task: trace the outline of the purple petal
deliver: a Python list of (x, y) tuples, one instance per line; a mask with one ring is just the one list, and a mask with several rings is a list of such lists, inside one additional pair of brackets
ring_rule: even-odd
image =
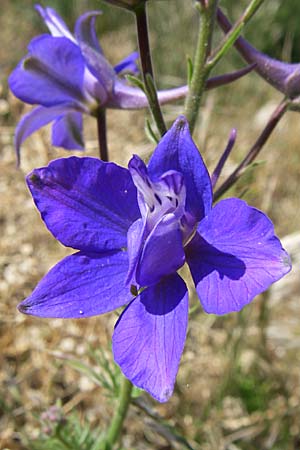
[(124, 283), (125, 276), (128, 269), (128, 258), (126, 252), (120, 251), (116, 252), (107, 252), (100, 254), (84, 254), (80, 252), (67, 257), (53, 267), (39, 283), (31, 295), (19, 305), (19, 310), (24, 313), (41, 317), (56, 318), (83, 318), (106, 313), (126, 304), (131, 300), (132, 296)]
[[(149, 106), (147, 98), (143, 91), (141, 89), (128, 85), (125, 81), (121, 79), (116, 79), (114, 86), (114, 96), (109, 99), (108, 103), (109, 107), (113, 108), (134, 110), (135, 109), (141, 109), (146, 108)], [(176, 101), (185, 97), (188, 91), (188, 86), (182, 86), (177, 88), (160, 91), (158, 91), (158, 98), (161, 105), (172, 102)]]
[(97, 79), (99, 84), (98, 89), (99, 92), (98, 97), (102, 100), (103, 104), (112, 93), (116, 75), (113, 68), (108, 62), (102, 54), (95, 50), (84, 42), (80, 42), (80, 47), (85, 60), (85, 62), (91, 74)]
[(128, 170), (120, 167), (113, 163), (105, 163), (96, 158), (82, 158), (73, 157), (59, 159), (51, 162), (47, 167), (36, 169), (27, 177), (27, 182), (37, 206), (46, 225), (55, 237), (66, 246), (89, 252), (94, 252), (113, 249), (119, 249), (127, 245), (127, 232), (130, 226), (140, 215), (136, 198), (136, 190)]
[(82, 114), (77, 112), (71, 112), (73, 113), (68, 113), (57, 119), (52, 128), (52, 145), (62, 147), (69, 150), (74, 149), (80, 150), (84, 150), (84, 146), (82, 134), (83, 127)]
[(186, 252), (186, 257), (203, 307), (207, 313), (223, 314), (240, 310), (256, 296), (266, 290), (270, 285), (288, 273), (291, 268), (288, 255), (283, 249), (278, 239), (274, 234), (274, 229), (270, 220), (260, 211), (247, 205), (244, 201), (232, 198), (221, 201), (214, 207), (209, 215), (199, 223), (198, 234), (189, 245)]
[(139, 57), (139, 53), (137, 52), (133, 52), (125, 58), (119, 62), (115, 67), (114, 65), (114, 69), (117, 74), (119, 74), (122, 72), (129, 73), (134, 75), (138, 75), (140, 71), (136, 63), (136, 61)]
[(170, 130), (164, 136), (155, 150), (149, 162), (148, 169), (149, 176), (153, 179), (160, 177), (166, 171), (173, 169), (183, 174), (186, 187), (187, 196), (186, 201), (186, 210), (194, 216), (198, 220), (202, 219), (211, 209), (212, 201), (212, 191), (210, 178), (206, 167), (199, 152), (194, 143), (191, 137), (187, 120), (181, 115), (175, 122)]
[(136, 220), (131, 226), (128, 231), (127, 238), (127, 247), (129, 262), (129, 269), (126, 280), (126, 284), (129, 285), (131, 284), (136, 285), (137, 281), (135, 276), (136, 272), (136, 268), (139, 260), (142, 248), (144, 241), (144, 236), (146, 227), (146, 223), (141, 219)]
[(79, 44), (80, 45), (84, 43), (103, 55), (103, 52), (98, 40), (95, 28), (95, 18), (103, 13), (100, 11), (91, 11), (82, 15), (77, 19), (75, 27), (75, 36)]
[(145, 242), (143, 250), (137, 268), (136, 279), (140, 286), (148, 286), (159, 282), (162, 277), (169, 275), (177, 271), (185, 262), (185, 256), (182, 243), (182, 234), (179, 222), (174, 214), (166, 214), (155, 227)]
[(37, 107), (22, 117), (16, 128), (15, 135), (15, 146), (17, 154), (18, 161), (20, 161), (20, 148), (24, 140), (37, 130), (42, 127), (65, 114), (69, 113), (75, 110), (75, 107), (71, 105), (61, 105), (47, 108), (42, 106)]
[(146, 289), (126, 308), (116, 325), (113, 337), (113, 351), (115, 360), (120, 366), (125, 376), (131, 380), (133, 384), (145, 390), (161, 403), (168, 400), (172, 394), (179, 363), (185, 342), (188, 316), (188, 294), (186, 286), (182, 279), (177, 275), (172, 275), (156, 285)]
[(70, 32), (66, 24), (58, 13), (53, 9), (49, 7), (44, 8), (40, 5), (36, 5), (35, 8), (38, 12), (44, 21), (49, 30), (53, 37), (66, 37), (75, 43), (75, 40), (73, 36)]
[[(127, 109), (143, 109), (149, 106), (147, 97), (141, 89), (128, 85), (124, 80), (120, 79), (115, 81), (114, 90), (114, 96), (110, 98), (108, 103), (110, 108)], [(245, 75), (253, 69), (255, 65), (251, 65), (232, 73), (225, 74), (208, 79), (206, 84), (205, 89), (210, 89), (230, 83)], [(158, 91), (158, 100), (161, 105), (168, 104), (185, 98), (188, 92), (188, 85), (184, 85), (179, 87), (175, 88)]]
[(53, 106), (62, 103), (76, 102), (80, 103), (84, 101), (82, 90), (83, 79), (85, 66), (83, 57), (78, 46), (72, 43), (69, 39), (62, 37), (55, 38), (48, 35), (43, 35), (32, 40), (29, 46), (29, 54), (17, 67), (12, 73), (9, 78), (9, 82), (10, 88), (16, 97), (29, 104), (40, 104), (44, 106)]

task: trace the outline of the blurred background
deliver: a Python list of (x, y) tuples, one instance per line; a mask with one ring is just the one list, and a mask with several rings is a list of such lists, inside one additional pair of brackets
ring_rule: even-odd
[[(221, 317), (204, 314), (200, 308), (191, 315), (188, 337), (177, 380), (175, 393), (167, 404), (159, 405), (142, 392), (130, 410), (120, 448), (133, 450), (189, 448), (177, 435), (185, 435), (192, 448), (204, 450), (300, 450), (300, 305), (299, 301), (300, 223), (300, 114), (287, 113), (260, 154), (257, 164), (251, 167), (228, 194), (238, 196), (268, 213), (274, 223), (277, 234), (292, 257), (294, 268), (290, 274), (256, 299), (240, 313)], [(47, 164), (48, 160), (73, 154), (50, 146), (49, 128), (42, 129), (23, 144), (21, 169), (17, 169), (13, 145), (14, 128), (20, 117), (30, 108), (13, 97), (7, 86), (7, 77), (26, 52), (27, 45), (34, 36), (47, 32), (31, 0), (1, 0), (0, 23), (0, 178), (1, 205), (0, 216), (0, 449), (19, 450), (59, 450), (63, 449), (96, 450), (97, 435), (106, 428), (114, 408), (113, 389), (118, 389), (118, 374), (112, 363), (110, 344), (116, 314), (82, 320), (44, 320), (24, 316), (16, 311), (17, 304), (30, 293), (40, 278), (57, 262), (72, 251), (61, 246), (45, 228), (26, 188), (24, 177), (33, 168)], [(230, 173), (253, 143), (281, 99), (281, 95), (259, 78), (254, 72), (232, 85), (205, 94), (195, 138), (210, 172), (214, 169), (233, 126), (239, 131), (236, 145), (224, 169), (223, 178)], [(192, 58), (198, 25), (197, 13), (191, 0), (149, 0), (149, 20), (157, 85), (162, 89), (185, 84), (187, 56)], [(243, 33), (258, 48), (274, 57), (293, 62), (300, 61), (300, 1), (267, 0)], [(108, 60), (114, 64), (137, 48), (133, 16), (129, 13), (96, 0), (50, 0), (41, 4), (57, 9), (72, 30), (76, 18), (86, 10), (101, 9), (103, 14), (97, 21), (97, 32)], [(108, 137), (111, 159), (124, 166), (133, 152), (146, 158), (153, 149), (144, 132), (145, 112), (108, 111)], [(85, 120), (86, 154), (97, 156), (96, 126), (91, 118)], [(243, 64), (234, 48), (217, 67), (215, 74), (240, 68)], [(220, 0), (220, 4), (232, 20), (237, 19), (249, 1)], [(47, 422), (52, 405), (57, 405), (59, 429), (66, 442), (59, 440)], [(182, 103), (163, 108), (168, 125), (183, 111)], [(117, 386), (108, 389), (103, 380), (108, 366)], [(221, 38), (221, 32), (215, 31), (215, 42)], [(198, 301), (192, 297), (192, 307)]]

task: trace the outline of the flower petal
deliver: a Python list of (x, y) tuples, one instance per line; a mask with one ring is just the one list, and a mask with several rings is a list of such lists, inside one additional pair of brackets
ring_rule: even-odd
[(178, 275), (172, 275), (156, 285), (146, 289), (127, 307), (117, 322), (113, 336), (113, 351), (115, 360), (120, 366), (124, 374), (128, 378), (137, 386), (144, 389), (160, 402), (166, 402), (172, 394), (179, 363), (185, 342), (188, 316), (188, 294), (186, 285)]
[(52, 128), (52, 145), (62, 147), (69, 150), (74, 149), (80, 150), (84, 150), (84, 146), (82, 134), (83, 124), (82, 118), (82, 114), (77, 112), (72, 112), (64, 115), (55, 121)]
[(159, 143), (152, 156), (149, 162), (148, 169), (148, 173), (152, 179), (158, 178), (165, 172), (172, 169), (182, 173), (185, 181), (187, 195), (186, 202), (186, 210), (194, 216), (198, 220), (202, 219), (211, 209), (212, 201), (212, 191), (210, 178), (206, 167), (199, 152), (194, 143), (191, 137), (187, 120), (182, 116), (180, 116)]
[(166, 214), (155, 227), (145, 242), (143, 250), (139, 262), (137, 266), (136, 279), (140, 286), (149, 286), (159, 282), (162, 277), (169, 275), (177, 271), (185, 262), (185, 256), (182, 243), (182, 234), (179, 222), (174, 214)]
[(288, 272), (291, 268), (288, 255), (283, 249), (278, 239), (274, 234), (274, 229), (270, 220), (260, 211), (247, 205), (244, 201), (232, 198), (221, 201), (214, 207), (209, 215), (199, 224), (198, 234), (186, 249), (186, 257), (203, 307), (207, 313), (223, 314), (240, 310), (256, 296), (264, 291), (274, 282), (278, 280)]
[(125, 58), (119, 62), (115, 67), (114, 65), (114, 69), (117, 74), (120, 74), (121, 72), (128, 73), (135, 75), (138, 75), (140, 71), (136, 63), (136, 61), (139, 57), (139, 53), (137, 52), (133, 52)]
[[(147, 97), (144, 92), (140, 89), (129, 85), (122, 79), (116, 79), (114, 86), (114, 96), (110, 98), (107, 104), (112, 108), (133, 110), (134, 109), (141, 109), (146, 108), (149, 106)], [(185, 97), (188, 91), (188, 86), (182, 86), (180, 87), (166, 90), (158, 91), (158, 98), (161, 105), (169, 103), (176, 101)]]
[(113, 68), (109, 63), (104, 56), (84, 42), (80, 42), (80, 48), (85, 60), (85, 62), (91, 74), (98, 80), (99, 84), (98, 89), (99, 93), (98, 95), (104, 104), (107, 99), (112, 93), (116, 75)]
[(129, 261), (129, 268), (126, 280), (126, 285), (132, 285), (130, 284), (137, 285), (136, 274), (136, 269), (140, 256), (142, 250), (142, 246), (144, 242), (144, 238), (146, 227), (146, 223), (141, 219), (137, 219), (131, 226), (128, 231), (127, 236), (127, 249)]
[(19, 310), (24, 313), (41, 317), (56, 318), (83, 318), (101, 314), (111, 311), (130, 302), (132, 296), (124, 283), (125, 276), (128, 269), (128, 258), (126, 252), (119, 251), (117, 252), (107, 252), (99, 254), (86, 254), (79, 252), (65, 258), (51, 269), (48, 273), (39, 283), (31, 295), (19, 305)]
[(69, 30), (66, 24), (58, 13), (53, 9), (49, 7), (44, 8), (40, 5), (36, 5), (35, 8), (38, 12), (44, 21), (49, 30), (53, 37), (66, 37), (72, 41), (76, 42), (73, 36)]
[(20, 161), (20, 148), (24, 140), (37, 130), (42, 127), (65, 114), (69, 113), (77, 109), (76, 107), (71, 105), (66, 104), (47, 108), (42, 106), (37, 107), (22, 117), (16, 128), (15, 133), (15, 146), (17, 154), (18, 161)]
[(30, 104), (40, 104), (44, 106), (53, 106), (62, 103), (73, 102), (75, 101), (79, 103), (84, 102), (84, 96), (82, 90), (84, 71), (85, 67), (84, 60), (79, 47), (64, 37), (54, 37), (47, 35), (42, 35), (32, 40), (29, 46), (29, 55), (22, 61), (12, 73), (9, 78), (9, 84), (14, 95), (23, 101)]
[(128, 170), (120, 167), (113, 163), (105, 163), (96, 158), (82, 158), (72, 157), (59, 159), (51, 162), (47, 167), (36, 169), (27, 177), (27, 182), (37, 206), (46, 225), (55, 237), (65, 245), (81, 250), (91, 252), (118, 249), (127, 245), (126, 235), (129, 227), (139, 216), (139, 211), (136, 198), (136, 189), (132, 181)]
[(84, 43), (103, 55), (103, 52), (98, 40), (95, 28), (95, 18), (103, 13), (100, 11), (89, 11), (79, 17), (76, 22), (75, 27), (75, 36), (79, 44)]

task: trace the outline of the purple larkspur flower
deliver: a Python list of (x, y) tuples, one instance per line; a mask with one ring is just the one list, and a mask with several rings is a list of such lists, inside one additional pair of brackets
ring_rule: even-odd
[(82, 134), (82, 114), (96, 115), (98, 107), (118, 107), (122, 103), (124, 91), (128, 89), (126, 82), (120, 75), (125, 72), (137, 74), (138, 70), (135, 61), (138, 57), (138, 53), (134, 52), (113, 68), (105, 58), (95, 32), (95, 18), (100, 14), (99, 10), (88, 12), (79, 17), (76, 23), (74, 35), (70, 32), (62, 18), (51, 8), (43, 8), (38, 5), (37, 9), (51, 33), (39, 36), (33, 39), (28, 46), (29, 53), (19, 64), (9, 77), (10, 88), (16, 97), (27, 103), (40, 105), (22, 118), (17, 127), (15, 137), (15, 143), (18, 156), (22, 142), (31, 134), (42, 126), (54, 121), (52, 129), (52, 141), (53, 145), (71, 149), (82, 150), (84, 146)]
[[(83, 150), (84, 144), (82, 134), (82, 114), (96, 116), (99, 108), (129, 109), (128, 110), (148, 108), (148, 101), (146, 95), (141, 89), (129, 85), (122, 75), (126, 73), (137, 74), (138, 70), (136, 63), (138, 56), (137, 51), (131, 54), (114, 67), (105, 58), (95, 32), (95, 19), (102, 12), (98, 11), (88, 12), (79, 17), (76, 23), (74, 35), (70, 32), (62, 18), (51, 8), (43, 8), (38, 5), (37, 9), (51, 33), (39, 36), (33, 39), (28, 46), (29, 53), (19, 64), (9, 77), (9, 86), (16, 97), (29, 104), (39, 105), (30, 112), (23, 116), (16, 129), (15, 138), (15, 143), (18, 159), (20, 158), (20, 147), (24, 140), (38, 129), (49, 123), (54, 122), (52, 129), (52, 144), (67, 149)], [(215, 87), (232, 82), (248, 73), (254, 66), (250, 66), (235, 72), (214, 77), (207, 81), (206, 89)], [(160, 104), (168, 103), (185, 97), (188, 91), (187, 85), (176, 88), (158, 91), (158, 97)]]
[[(113, 336), (113, 353), (124, 374), (137, 386), (146, 390), (159, 401), (166, 401), (172, 393), (186, 335), (188, 315), (188, 292), (186, 284), (176, 271), (187, 262), (190, 269), (201, 304), (206, 312), (220, 315), (238, 311), (290, 270), (289, 258), (275, 235), (272, 223), (263, 213), (237, 198), (229, 198), (212, 207), (212, 187), (208, 171), (191, 137), (186, 119), (180, 116), (156, 147), (147, 167), (138, 156), (133, 156), (127, 169), (93, 158), (72, 157), (53, 161), (46, 167), (34, 170), (27, 178), (28, 185), (46, 226), (62, 244), (79, 250), (58, 263), (40, 282), (31, 295), (20, 304), (19, 311), (42, 317), (73, 318), (88, 317), (108, 312), (127, 304), (116, 325)], [(132, 286), (136, 287), (138, 295), (133, 299)]]

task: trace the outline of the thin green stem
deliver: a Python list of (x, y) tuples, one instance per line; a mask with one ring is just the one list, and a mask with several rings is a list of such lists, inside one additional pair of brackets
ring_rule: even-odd
[(101, 108), (99, 108), (97, 112), (97, 130), (98, 134), (99, 152), (100, 159), (103, 161), (108, 162), (109, 159), (108, 154), (107, 139), (106, 118), (106, 113), (105, 109)]
[(202, 4), (198, 3), (198, 8), (200, 12), (200, 24), (198, 37), (193, 64), (193, 70), (188, 94), (186, 99), (185, 108), (185, 114), (189, 122), (191, 132), (193, 132), (196, 122), (200, 105), (201, 99), (210, 70), (206, 65), (211, 46), (217, 1), (218, 0), (210, 0)]
[(112, 450), (113, 446), (118, 440), (131, 400), (131, 396), (133, 385), (128, 379), (124, 377), (121, 388), (118, 405), (111, 423), (106, 436), (105, 445), (102, 450)]
[(136, 19), (137, 33), (142, 70), (145, 92), (146, 96), (147, 96), (151, 113), (161, 136), (167, 132), (166, 127), (157, 95), (157, 91), (155, 85), (149, 40), (148, 24), (147, 17), (146, 3), (142, 2), (134, 11)]
[(207, 65), (211, 70), (218, 62), (228, 51), (233, 45), (239, 36), (242, 30), (247, 23), (252, 17), (265, 0), (252, 0), (244, 12), (240, 17), (235, 23), (231, 29), (225, 36), (219, 45), (214, 51), (208, 60)]

